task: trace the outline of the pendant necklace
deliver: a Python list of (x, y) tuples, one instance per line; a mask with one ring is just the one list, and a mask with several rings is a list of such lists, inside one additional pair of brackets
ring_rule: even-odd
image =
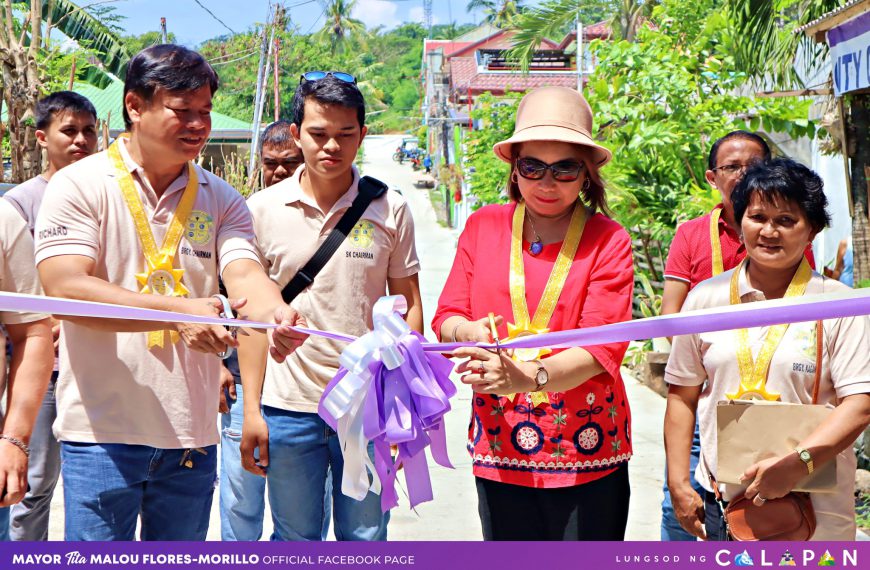
[(540, 237), (536, 231), (531, 215), (529, 215), (528, 218), (532, 230), (534, 234), (535, 238), (530, 244), (528, 250), (532, 256), (538, 256), (543, 250), (544, 246)]

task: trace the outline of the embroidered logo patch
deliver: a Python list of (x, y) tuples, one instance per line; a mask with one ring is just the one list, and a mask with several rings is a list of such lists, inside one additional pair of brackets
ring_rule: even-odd
[(185, 232), (185, 236), (190, 243), (194, 245), (204, 245), (211, 241), (214, 223), (213, 217), (204, 211), (193, 210), (187, 220)]
[(360, 220), (354, 227), (351, 232), (349, 238), (354, 247), (361, 248), (371, 248), (373, 244), (374, 238), (375, 227), (373, 223), (367, 220)]

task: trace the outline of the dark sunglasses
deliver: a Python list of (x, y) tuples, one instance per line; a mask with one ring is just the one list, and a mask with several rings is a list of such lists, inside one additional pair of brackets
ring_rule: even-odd
[(317, 81), (323, 79), (328, 76), (331, 76), (341, 81), (352, 84), (356, 84), (357, 82), (356, 78), (349, 73), (337, 71), (309, 71), (301, 74), (300, 82)]
[(531, 180), (539, 180), (543, 178), (548, 170), (552, 173), (553, 178), (557, 181), (562, 182), (568, 182), (575, 181), (579, 178), (580, 172), (584, 170), (584, 164), (580, 162), (571, 160), (565, 160), (550, 164), (545, 163), (537, 159), (529, 157), (522, 157), (517, 160), (517, 171), (523, 178)]

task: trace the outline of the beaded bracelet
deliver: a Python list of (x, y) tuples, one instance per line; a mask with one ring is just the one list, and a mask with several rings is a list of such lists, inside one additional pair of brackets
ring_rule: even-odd
[(28, 445), (19, 439), (15, 437), (8, 435), (4, 434), (0, 434), (0, 439), (8, 441), (12, 444), (19, 448), (25, 455), (25, 456), (29, 458), (31, 451)]

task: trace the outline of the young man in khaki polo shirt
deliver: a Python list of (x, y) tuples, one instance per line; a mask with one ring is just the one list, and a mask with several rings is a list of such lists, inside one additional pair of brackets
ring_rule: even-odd
[[(341, 494), (343, 460), (337, 436), (317, 414), (317, 405), (325, 387), (339, 367), (338, 358), (345, 344), (312, 337), (282, 365), (267, 361), (257, 338), (244, 338), (240, 355), (243, 384), (246, 397), (241, 451), (243, 464), (249, 471), (267, 477), (274, 527), (273, 540), (320, 540), (329, 505), (325, 485), (330, 471), (332, 475), (333, 517), (335, 535), (338, 540), (387, 540), (388, 513), (381, 513), (379, 497), (371, 493), (361, 502)], [(338, 72), (312, 72), (305, 74), (294, 96), (293, 136), (306, 162), (292, 177), (249, 198), (260, 252), (270, 277), (282, 288), (308, 261), (358, 195), (359, 174), (353, 164), (366, 131), (364, 100), (351, 75)], [(369, 205), (356, 226), (315, 279), (291, 304), (316, 328), (360, 336), (372, 328), (372, 308), (376, 300), (387, 293), (404, 295), (408, 302), (407, 320), (411, 328), (421, 331), (423, 322), (418, 279), (419, 266), (414, 243), (413, 221), (407, 205), (399, 193), (389, 192)]]
[[(0, 322), (6, 326), (13, 350), (7, 386), (6, 418), (0, 418), (3, 430), (0, 436), (0, 507), (6, 507), (24, 499), (27, 483), (30, 438), (51, 373), (53, 361), (53, 348), (50, 319), (41, 314), (0, 312)], [(0, 291), (12, 293), (40, 294), (39, 283), (33, 261), (33, 242), (26, 223), (9, 202), (0, 199)], [(7, 515), (3, 520), (7, 526), (0, 532), (7, 540), (8, 519)]]
[[(60, 91), (50, 94), (36, 103), (36, 141), (45, 150), (48, 163), (47, 171), (15, 187), (3, 196), (18, 210), (32, 233), (49, 179), (59, 170), (97, 151), (97, 115), (94, 106), (87, 98), (70, 91)], [(51, 502), (60, 473), (60, 446), (52, 431), (52, 426), (57, 417), (55, 395), (57, 368), (55, 358), (55, 366), (43, 400), (31, 438), (32, 451), (29, 462), (28, 479), (29, 489), (23, 500), (11, 508), (9, 536), (13, 540), (26, 541), (47, 540)], [(56, 336), (59, 332), (60, 324), (54, 321), (52, 329)]]
[[(244, 392), (242, 388), (237, 353), (224, 361), (231, 378), (226, 388), (221, 418), (220, 515), (221, 523), (221, 539), (227, 541), (257, 541), (262, 536), (265, 507), (265, 480), (246, 471), (242, 466), (239, 447), (241, 439), (244, 410)], [(291, 177), (303, 162), (302, 153), (293, 140), (290, 121), (277, 120), (264, 129), (260, 142), (264, 189)]]
[[(117, 139), (111, 148), (69, 166), (51, 179), (36, 225), (36, 261), (44, 288), (49, 295), (199, 315), (217, 316), (221, 304), (216, 298), (219, 273), (243, 318), (282, 323), (270, 336), (271, 353), (281, 360), (304, 338), (284, 326), (299, 321), (264, 272), (255, 249), (250, 215), (241, 196), (221, 179), (191, 163), (210, 136), (212, 97), (218, 86), (217, 74), (199, 54), (178, 45), (159, 45), (142, 50), (129, 62), (124, 91), (124, 117), (130, 136)], [(206, 536), (215, 480), (220, 361), (214, 355), (237, 343), (223, 326), (80, 318), (62, 322), (55, 434), (61, 442), (67, 540), (132, 540), (140, 517), (142, 540), (203, 540)]]

